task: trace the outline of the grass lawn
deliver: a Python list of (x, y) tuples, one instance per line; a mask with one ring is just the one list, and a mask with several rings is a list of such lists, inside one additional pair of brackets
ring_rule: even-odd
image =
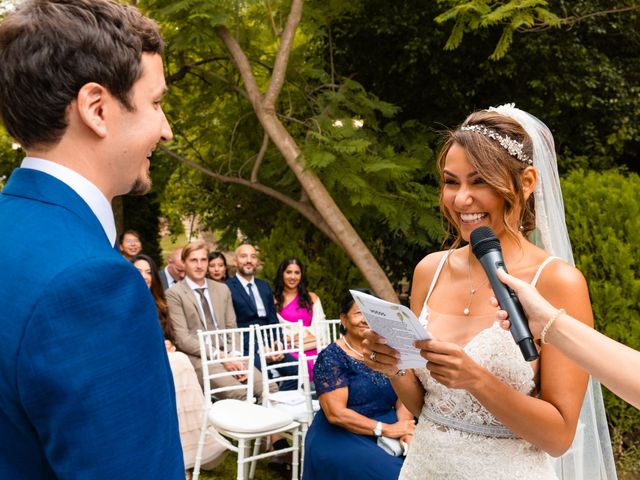
[[(223, 463), (214, 470), (208, 472), (206, 471), (201, 471), (200, 479), (205, 480), (235, 480), (237, 475), (237, 457), (235, 453), (229, 452)], [(267, 468), (268, 458), (258, 461), (254, 480), (281, 480), (280, 475)]]

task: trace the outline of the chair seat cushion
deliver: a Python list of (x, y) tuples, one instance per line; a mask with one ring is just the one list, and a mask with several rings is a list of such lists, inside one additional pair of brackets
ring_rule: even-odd
[(284, 427), (293, 422), (293, 417), (286, 412), (275, 409), (271, 409), (244, 401), (233, 399), (226, 399), (215, 402), (209, 410), (208, 415), (209, 420), (215, 428), (242, 433), (255, 433), (266, 432)]

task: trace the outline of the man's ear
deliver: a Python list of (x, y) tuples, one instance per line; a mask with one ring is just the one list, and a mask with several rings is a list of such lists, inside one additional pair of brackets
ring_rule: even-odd
[(106, 118), (115, 105), (114, 100), (105, 87), (95, 82), (91, 82), (82, 86), (78, 93), (76, 103), (79, 116), (84, 124), (98, 136), (103, 139), (108, 132)]

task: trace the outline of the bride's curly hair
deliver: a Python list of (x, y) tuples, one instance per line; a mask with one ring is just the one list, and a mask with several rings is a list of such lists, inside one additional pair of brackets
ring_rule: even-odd
[(519, 228), (524, 236), (535, 229), (535, 208), (534, 195), (532, 194), (525, 200), (521, 182), (522, 174), (529, 165), (512, 155), (497, 141), (475, 131), (460, 129), (465, 126), (474, 125), (483, 126), (503, 136), (519, 142), (523, 145), (522, 153), (531, 159), (533, 155), (533, 148), (531, 140), (519, 123), (509, 117), (493, 111), (482, 110), (470, 114), (458, 128), (446, 134), (444, 143), (437, 158), (437, 167), (441, 178), (440, 199), (440, 211), (446, 222), (447, 238), (454, 238), (453, 248), (459, 246), (463, 240), (457, 223), (444, 206), (443, 201), (444, 170), (446, 157), (453, 144), (458, 144), (464, 149), (470, 163), (496, 193), (503, 198), (505, 207), (503, 214), (503, 224), (507, 233), (517, 240)]

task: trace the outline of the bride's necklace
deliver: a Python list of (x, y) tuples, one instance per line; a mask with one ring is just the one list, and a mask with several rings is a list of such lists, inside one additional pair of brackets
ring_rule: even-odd
[(364, 357), (363, 353), (360, 352), (350, 345), (346, 338), (346, 336), (343, 336), (342, 339), (349, 350), (350, 350), (357, 355), (362, 358), (364, 358)]
[(471, 263), (469, 260), (468, 265), (468, 274), (469, 290), (470, 292), (468, 302), (462, 313), (466, 316), (470, 316), (470, 307), (473, 300), (474, 296), (478, 289), (485, 285), (489, 280), (488, 278), (486, 279), (479, 285), (474, 288), (472, 283), (471, 274)]

